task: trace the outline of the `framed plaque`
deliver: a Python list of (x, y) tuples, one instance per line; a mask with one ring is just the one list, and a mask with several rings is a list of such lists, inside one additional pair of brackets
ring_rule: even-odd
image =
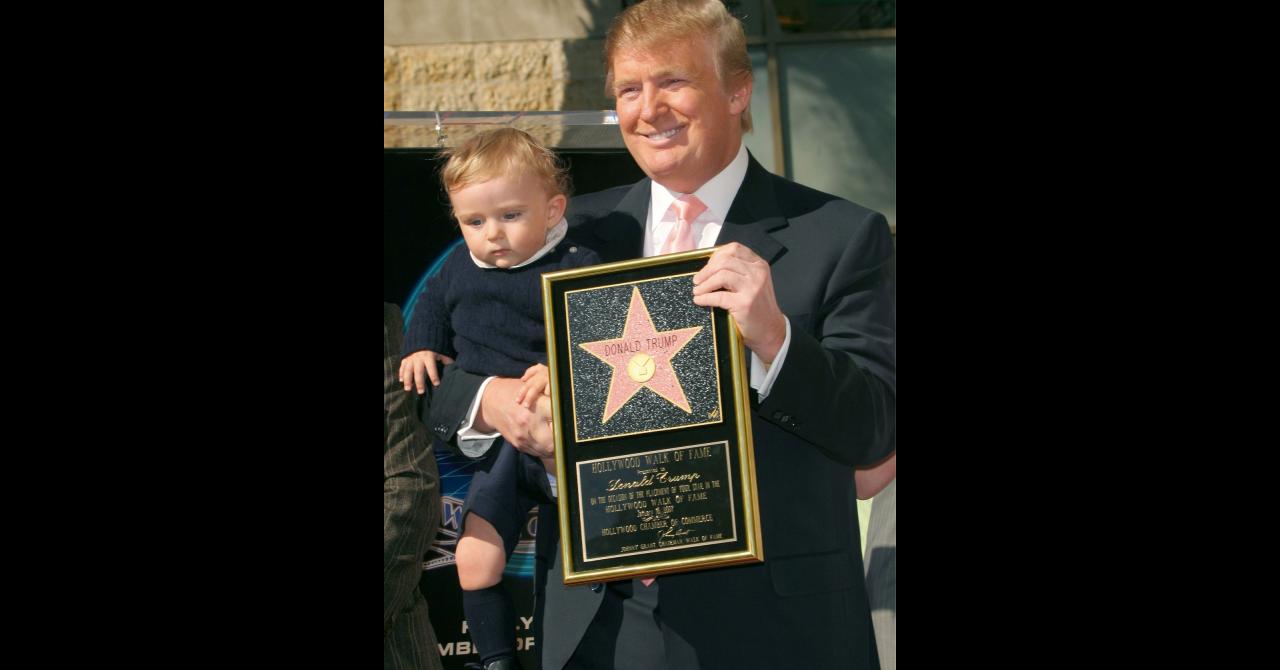
[(696, 306), (692, 299), (692, 276), (705, 265), (714, 248), (543, 274), (542, 281), (554, 426), (559, 519), (565, 584), (648, 576), (763, 560), (750, 422), (746, 359), (736, 324), (725, 310)]

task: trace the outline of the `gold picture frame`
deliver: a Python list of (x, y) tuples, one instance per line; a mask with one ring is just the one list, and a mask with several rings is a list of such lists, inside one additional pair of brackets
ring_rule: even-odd
[(763, 561), (751, 423), (746, 355), (734, 319), (722, 309), (699, 307), (692, 302), (692, 276), (703, 267), (714, 248), (547, 273), (542, 278), (553, 416), (560, 534), (565, 584), (606, 581)]

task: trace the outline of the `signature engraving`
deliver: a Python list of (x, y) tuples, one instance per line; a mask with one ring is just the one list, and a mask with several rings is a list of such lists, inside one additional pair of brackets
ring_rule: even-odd
[(624, 489), (632, 489), (650, 486), (656, 483), (667, 483), (690, 482), (703, 478), (700, 473), (672, 474), (667, 472), (665, 468), (658, 468), (656, 472), (651, 470), (643, 471), (643, 476), (638, 479), (627, 480), (619, 479), (611, 479), (605, 491), (612, 491)]
[(686, 535), (692, 532), (678, 525), (674, 525), (669, 527), (658, 536), (661, 538), (678, 537)]

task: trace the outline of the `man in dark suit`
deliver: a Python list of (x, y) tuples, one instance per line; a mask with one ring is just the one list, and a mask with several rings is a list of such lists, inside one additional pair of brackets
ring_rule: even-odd
[(430, 440), (414, 412), (414, 398), (404, 392), (398, 378), (403, 326), (398, 306), (384, 303), (384, 670), (440, 670), (442, 666), (435, 634), (431, 626), (426, 601), (418, 589), (423, 557), (435, 535), (441, 514), (440, 479)]
[[(883, 215), (770, 174), (750, 156), (740, 140), (750, 126), (751, 69), (741, 25), (718, 0), (647, 0), (618, 15), (606, 40), (607, 86), (617, 100), (619, 126), (628, 150), (649, 177), (636, 184), (574, 198), (569, 207), (570, 235), (611, 261), (724, 244), (694, 278), (694, 303), (725, 308), (733, 316), (751, 353), (752, 423), (765, 563), (662, 576), (650, 585), (638, 580), (565, 587), (560, 554), (552, 545), (540, 605), (543, 670), (567, 668), (878, 668), (864, 579), (856, 512), (854, 467), (883, 461), (893, 447), (896, 422), (896, 356), (891, 235)], [(452, 373), (433, 402), (432, 430), (448, 440), (463, 426), (472, 431), (496, 430), (523, 451), (545, 457), (551, 450), (538, 416), (513, 403), (519, 380), (477, 379)], [(540, 547), (553, 537), (554, 513), (541, 510)]]

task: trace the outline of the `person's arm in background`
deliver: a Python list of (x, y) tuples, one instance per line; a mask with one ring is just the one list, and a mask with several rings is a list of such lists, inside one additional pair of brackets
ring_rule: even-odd
[(398, 307), (384, 303), (384, 636), (389, 632), (397, 615), (412, 606), (414, 592), (419, 584), (423, 556), (434, 538), (441, 516), (440, 487), (439, 475), (429, 436), (423, 429), (413, 410), (416, 394), (406, 393), (398, 379), (401, 345), (402, 318)]
[(895, 452), (882, 462), (869, 468), (855, 470), (855, 481), (857, 496), (859, 500), (867, 500), (878, 494), (892, 481), (896, 478), (896, 449)]

